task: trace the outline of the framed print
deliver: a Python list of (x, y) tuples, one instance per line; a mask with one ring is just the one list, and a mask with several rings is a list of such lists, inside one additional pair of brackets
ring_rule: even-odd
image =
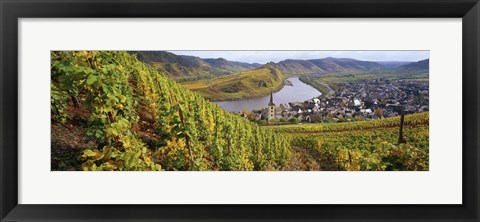
[(128, 220), (189, 221), (206, 220), (229, 221), (356, 221), (375, 220), (398, 221), (478, 221), (478, 105), (479, 1), (299, 1), (260, 1), (256, 2), (216, 1), (41, 1), (35, 1), (2, 1), (1, 113), (1, 193), (0, 213), (2, 221), (71, 221)]

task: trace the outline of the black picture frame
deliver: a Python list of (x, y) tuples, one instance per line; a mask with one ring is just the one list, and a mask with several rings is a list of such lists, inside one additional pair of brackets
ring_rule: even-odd
[[(0, 104), (0, 221), (243, 221), (479, 221), (479, 142), (478, 138), (479, 118), (479, 101), (480, 5), (477, 0), (299, 0), (195, 0), (121, 0), (117, 1), (99, 0), (37, 0), (0, 0), (1, 30), (0, 45), (1, 49)], [(462, 78), (463, 130), (463, 205), (457, 205), (28, 205), (18, 204), (18, 80), (18, 18), (75, 18), (77, 17), (99, 18), (142, 17), (210, 17), (215, 18), (238, 17), (273, 18), (285, 17), (290, 18), (300, 17), (305, 18), (321, 17), (398, 18), (462, 18), (463, 70)]]

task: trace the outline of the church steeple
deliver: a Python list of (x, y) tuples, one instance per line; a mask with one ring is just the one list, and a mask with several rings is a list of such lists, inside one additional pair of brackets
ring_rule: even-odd
[(270, 101), (268, 105), (271, 106), (275, 106), (275, 104), (273, 102), (273, 91), (271, 91)]
[(270, 120), (274, 119), (276, 114), (275, 111), (275, 104), (273, 102), (273, 91), (271, 91), (270, 100), (269, 104), (268, 105), (268, 111), (267, 115), (268, 119), (267, 117), (268, 122), (270, 122)]

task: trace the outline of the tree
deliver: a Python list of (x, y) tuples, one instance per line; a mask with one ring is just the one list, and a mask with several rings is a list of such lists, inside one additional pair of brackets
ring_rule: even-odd
[(375, 109), (374, 114), (374, 116), (376, 116), (380, 118), (383, 118), (384, 111), (380, 108), (376, 108), (378, 109)]
[(288, 121), (291, 123), (298, 123), (299, 122), (298, 118), (294, 117), (291, 117)]
[(278, 119), (277, 118), (273, 118), (269, 120), (269, 124), (273, 125), (278, 124)]

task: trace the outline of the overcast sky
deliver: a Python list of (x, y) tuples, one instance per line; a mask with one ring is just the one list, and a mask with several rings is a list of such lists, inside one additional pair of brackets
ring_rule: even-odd
[(202, 58), (223, 58), (228, 60), (252, 63), (257, 63), (278, 62), (287, 59), (316, 59), (328, 57), (345, 58), (350, 58), (367, 61), (417, 61), (429, 58), (429, 51), (169, 51), (178, 55), (190, 55)]

